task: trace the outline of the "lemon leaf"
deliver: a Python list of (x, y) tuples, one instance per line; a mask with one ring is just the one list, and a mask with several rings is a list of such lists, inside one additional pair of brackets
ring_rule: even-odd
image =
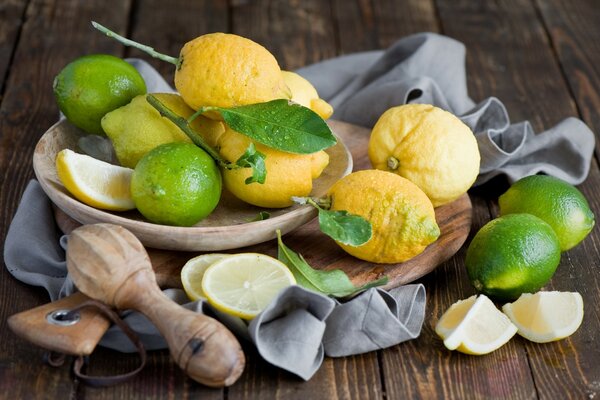
[(198, 111), (202, 113), (211, 110), (218, 111), (230, 128), (266, 146), (287, 152), (301, 154), (310, 154), (327, 148), (336, 144), (336, 139), (328, 125), (320, 116), (310, 109), (285, 99), (280, 99), (267, 102), (231, 108), (211, 107), (203, 107)]
[(247, 178), (245, 181), (245, 184), (249, 184), (255, 182), (260, 184), (264, 184), (266, 178), (267, 170), (266, 172), (265, 160), (266, 156), (262, 153), (256, 150), (254, 143), (250, 143), (250, 144), (242, 156), (236, 161), (236, 165), (243, 168), (252, 168), (252, 176)]
[(298, 284), (310, 290), (330, 296), (338, 298), (352, 296), (369, 288), (384, 285), (388, 282), (388, 277), (386, 276), (358, 287), (354, 286), (346, 274), (346, 273), (339, 269), (326, 271), (324, 270), (317, 270), (311, 267), (300, 254), (296, 253), (284, 244), (281, 238), (281, 232), (277, 229), (278, 247), (278, 259), (282, 262), (287, 265), (292, 272)]

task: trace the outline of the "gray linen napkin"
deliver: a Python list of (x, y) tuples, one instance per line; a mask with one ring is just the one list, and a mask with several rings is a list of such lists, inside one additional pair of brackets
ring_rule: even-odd
[(420, 33), (400, 39), (387, 50), (358, 53), (331, 59), (302, 68), (297, 72), (313, 83), (320, 95), (334, 107), (333, 119), (338, 119), (368, 127), (372, 127), (383, 112), (391, 107), (408, 103), (425, 103), (435, 105), (455, 114), (473, 130), (477, 138), (481, 155), (481, 170), (475, 185), (483, 183), (500, 174), (506, 175), (511, 182), (532, 174), (541, 172), (558, 177), (572, 184), (579, 184), (587, 177), (595, 142), (594, 135), (583, 122), (575, 118), (567, 118), (552, 129), (535, 135), (529, 123), (524, 122), (511, 125), (506, 109), (500, 101), (492, 96), (476, 105), (469, 97), (467, 92), (465, 60), (466, 50), (462, 43), (447, 37), (432, 33)]

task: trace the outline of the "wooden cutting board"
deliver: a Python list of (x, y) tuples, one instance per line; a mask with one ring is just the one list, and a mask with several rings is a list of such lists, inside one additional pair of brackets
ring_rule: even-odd
[[(421, 254), (407, 262), (396, 264), (375, 264), (352, 257), (339, 248), (332, 239), (320, 232), (317, 219), (315, 219), (283, 237), (284, 243), (293, 250), (302, 254), (312, 267), (322, 269), (341, 269), (346, 272), (355, 285), (360, 285), (385, 275), (390, 278), (386, 288), (391, 288), (414, 281), (430, 272), (437, 266), (447, 260), (458, 251), (467, 238), (471, 226), (472, 208), (469, 196), (465, 194), (452, 203), (436, 208), (436, 219), (441, 231), (440, 237)], [(179, 275), (180, 270), (187, 260), (201, 253), (197, 252), (186, 252), (152, 249), (148, 248), (159, 283), (162, 287), (181, 287)], [(365, 128), (338, 121), (330, 121), (333, 130), (338, 134), (352, 154), (354, 165), (354, 171), (371, 168), (367, 152), (370, 131)], [(277, 244), (274, 239), (257, 245), (227, 251), (223, 253), (256, 252), (277, 257)], [(56, 208), (57, 224), (66, 233), (80, 225)]]

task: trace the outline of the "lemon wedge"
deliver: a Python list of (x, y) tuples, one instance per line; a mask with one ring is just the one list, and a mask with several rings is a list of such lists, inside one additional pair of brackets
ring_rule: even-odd
[(444, 345), (451, 350), (456, 350), (468, 354), (480, 355), (489, 353), (499, 348), (514, 336), (518, 328), (510, 321), (508, 317), (498, 310), (489, 298), (484, 295), (477, 296), (472, 296), (467, 299), (456, 302), (442, 315), (435, 328), (436, 333), (444, 340)]
[(114, 165), (96, 159), (86, 155), (76, 153), (68, 149), (63, 149), (56, 156), (56, 166), (58, 177), (68, 191), (76, 198), (86, 204), (97, 208), (116, 211), (130, 210), (136, 208), (130, 193), (130, 183), (133, 170), (128, 168)]
[(205, 271), (215, 262), (229, 256), (229, 254), (213, 253), (208, 253), (193, 258), (186, 262), (186, 263), (182, 268), (180, 276), (184, 290), (189, 299), (193, 301), (205, 298), (207, 298), (202, 289), (202, 281)]
[(538, 292), (534, 294), (522, 294), (515, 302), (506, 304), (502, 307), (503, 311), (518, 328), (518, 333), (522, 336), (531, 341), (539, 343), (544, 343), (559, 340), (569, 336), (577, 330), (582, 322), (584, 313), (582, 296), (576, 292), (564, 292), (553, 291), (549, 292)]
[(252, 319), (266, 307), (281, 290), (296, 283), (294, 276), (285, 264), (269, 256), (256, 253), (241, 253), (226, 257), (214, 263), (205, 270), (202, 282), (202, 289), (210, 304), (220, 311), (246, 319)]

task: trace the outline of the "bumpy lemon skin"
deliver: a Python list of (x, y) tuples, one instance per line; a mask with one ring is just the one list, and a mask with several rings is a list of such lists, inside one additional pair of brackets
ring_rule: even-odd
[(267, 49), (253, 41), (233, 34), (219, 33), (211, 33), (199, 37), (185, 44), (180, 53), (179, 64), (176, 70), (174, 82), (177, 89), (187, 104), (193, 109), (197, 109), (203, 106), (214, 106), (226, 108), (269, 101), (282, 98), (290, 99), (291, 95), (289, 88), (284, 83), (279, 65), (274, 57)]
[[(427, 195), (435, 207), (451, 202), (466, 192), (473, 184), (479, 172), (480, 156), (476, 140), (470, 128), (452, 114), (434, 106), (423, 104), (409, 104), (388, 109), (380, 118), (372, 130), (368, 151), (369, 157), (374, 168), (395, 173), (408, 179), (421, 188)], [(390, 162), (390, 156), (397, 161), (397, 166)]]
[[(288, 153), (267, 147), (255, 142), (256, 149), (265, 155), (265, 164), (267, 173), (265, 182), (261, 184), (257, 183), (246, 184), (245, 179), (251, 176), (251, 170), (247, 168), (230, 170), (222, 169), (224, 185), (230, 192), (243, 201), (256, 206), (268, 208), (282, 208), (292, 205), (291, 196), (305, 197), (309, 195), (312, 190), (313, 168), (311, 154), (303, 155)], [(220, 154), (229, 161), (234, 162), (242, 155), (251, 142), (249, 138), (228, 128), (218, 139)]]
[(410, 259), (424, 251), (426, 247), (439, 237), (440, 231), (435, 219), (434, 208), (427, 196), (412, 182), (393, 173), (377, 170), (363, 170), (351, 174), (341, 179), (332, 186), (328, 192), (332, 202), (331, 210), (344, 210), (367, 219), (372, 225), (372, 238), (363, 245), (355, 247), (338, 243), (343, 250), (360, 259), (376, 263), (399, 263)]

